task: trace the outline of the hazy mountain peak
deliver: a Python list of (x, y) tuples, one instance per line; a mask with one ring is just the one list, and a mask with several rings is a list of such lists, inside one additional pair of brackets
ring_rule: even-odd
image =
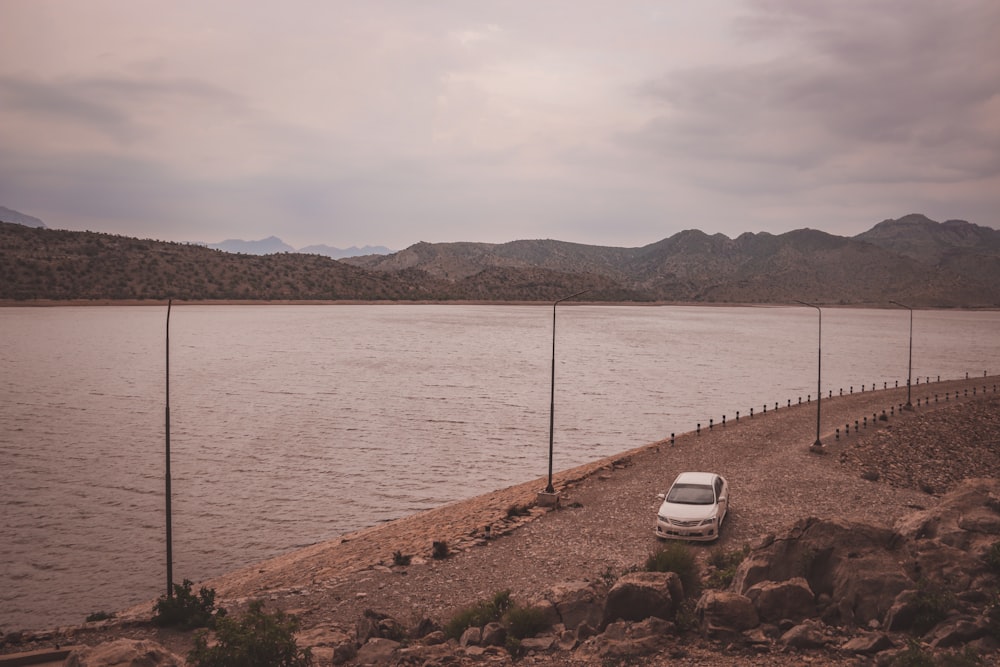
[(0, 221), (9, 222), (37, 228), (47, 228), (43, 221), (35, 217), (21, 213), (15, 210), (0, 206)]

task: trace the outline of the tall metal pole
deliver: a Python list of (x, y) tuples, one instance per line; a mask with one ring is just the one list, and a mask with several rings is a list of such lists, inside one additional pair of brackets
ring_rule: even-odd
[(554, 493), (554, 487), (552, 482), (553, 470), (553, 450), (554, 428), (554, 388), (555, 376), (556, 308), (558, 304), (584, 294), (591, 290), (584, 290), (569, 296), (558, 300), (553, 303), (552, 349), (551, 382), (550, 407), (550, 422), (549, 445), (548, 472), (548, 482), (544, 492), (548, 493)]
[(822, 339), (822, 309), (817, 305), (797, 300), (796, 302), (806, 306), (816, 308), (819, 314), (819, 323), (817, 375), (817, 406), (816, 429), (816, 439), (813, 445), (814, 448), (819, 449), (823, 447), (820, 437), (821, 398), (822, 391), (821, 384), (821, 363), (822, 355), (821, 351)]
[(906, 409), (912, 409), (911, 394), (912, 362), (913, 338), (913, 308), (898, 302), (890, 300), (890, 303), (908, 309), (910, 314), (909, 331), (909, 353), (908, 366), (907, 389), (907, 398)]
[(166, 563), (167, 585), (167, 596), (172, 598), (173, 592), (172, 565), (172, 529), (171, 500), (170, 441), (169, 368), (170, 364), (169, 357), (170, 346), (169, 341), (169, 327), (172, 299), (169, 299), (166, 323), (166, 393), (165, 424), (165, 491), (166, 537)]

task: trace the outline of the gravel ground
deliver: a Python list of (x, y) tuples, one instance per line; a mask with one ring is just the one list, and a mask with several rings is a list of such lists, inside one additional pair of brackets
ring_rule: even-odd
[[(997, 377), (929, 384), (913, 388), (914, 410), (898, 409), (906, 400), (906, 388), (858, 393), (821, 401), (823, 454), (809, 451), (816, 438), (816, 403), (778, 409), (677, 437), (561, 473), (554, 478), (560, 497), (559, 509), (532, 507), (525, 516), (511, 509), (533, 506), (544, 479), (462, 501), (323, 543), (205, 582), (217, 590), (221, 606), (238, 609), (247, 599), (260, 598), (299, 616), (304, 628), (329, 627), (352, 628), (365, 609), (386, 613), (409, 625), (426, 616), (443, 623), (458, 610), (502, 590), (510, 590), (515, 600), (528, 601), (555, 583), (601, 578), (642, 563), (660, 544), (653, 534), (658, 497), (681, 470), (705, 470), (724, 474), (731, 484), (731, 510), (717, 544), (693, 546), (704, 560), (713, 549), (734, 550), (783, 530), (804, 516), (849, 517), (888, 526), (906, 512), (931, 506), (961, 478), (1000, 475), (1000, 394), (992, 393)], [(152, 637), (182, 654), (190, 648), (190, 635), (153, 629), (137, 620), (149, 617), (150, 604), (125, 612), (114, 627), (77, 632), (61, 642), (94, 643), (112, 636)], [(724, 656), (719, 649), (696, 642), (674, 655), (670, 664), (740, 664), (738, 656)], [(802, 664), (802, 655), (787, 663), (782, 656), (756, 657), (746, 664)], [(446, 541), (452, 555), (442, 560), (431, 559), (432, 541)], [(395, 552), (413, 557), (409, 566), (393, 566)], [(851, 435), (835, 434), (849, 423)], [(484, 539), (485, 526), (491, 526), (491, 539)]]

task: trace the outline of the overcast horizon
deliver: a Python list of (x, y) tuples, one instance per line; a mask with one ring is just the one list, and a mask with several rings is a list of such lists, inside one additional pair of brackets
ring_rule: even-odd
[(0, 205), (40, 218), (51, 228), (107, 232), (143, 238), (210, 243), (276, 236), (297, 249), (309, 245), (407, 247), (417, 242), (549, 240), (636, 248), (693, 228), (734, 237), (745, 232), (781, 233), (806, 227), (851, 237), (886, 219), (919, 212), (935, 220), (960, 219), (997, 229), (1000, 193), (1000, 4), (991, 0), (850, 0), (811, 4), (793, 0), (722, 0), (713, 3), (609, 2), (392, 1), (352, 2), (126, 1), (2, 0), (0, 18)]

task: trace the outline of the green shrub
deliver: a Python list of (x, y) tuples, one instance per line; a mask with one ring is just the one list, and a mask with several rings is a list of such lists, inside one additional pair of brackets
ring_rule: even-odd
[(995, 572), (1000, 572), (1000, 542), (995, 542), (988, 551), (986, 555), (986, 561), (988, 566)]
[(399, 566), (410, 566), (412, 558), (410, 555), (405, 555), (400, 551), (398, 550), (393, 553), (393, 561), (394, 565)]
[(86, 622), (95, 622), (107, 620), (115, 618), (115, 613), (110, 613), (102, 611), (90, 613), (86, 618)]
[(957, 651), (953, 653), (947, 653), (939, 657), (937, 663), (938, 667), (977, 667), (983, 665), (983, 659), (975, 649), (970, 646), (965, 646), (961, 651)]
[(890, 667), (935, 667), (935, 662), (932, 656), (925, 652), (921, 647), (917, 641), (910, 640), (906, 650), (896, 655), (890, 663)]
[(209, 647), (205, 631), (197, 637), (195, 647), (188, 656), (188, 661), (195, 667), (307, 667), (313, 664), (310, 649), (299, 649), (293, 636), (299, 627), (297, 618), (285, 614), (279, 610), (271, 614), (263, 611), (263, 601), (257, 600), (250, 604), (247, 612), (238, 619), (218, 618), (216, 625), (216, 643)]
[(432, 541), (432, 558), (439, 560), (447, 558), (449, 555), (449, 548), (446, 541)]
[(533, 637), (547, 629), (549, 624), (545, 614), (541, 609), (534, 607), (520, 607), (512, 604), (502, 619), (503, 625), (507, 628), (509, 635), (519, 640), (528, 637)]
[(192, 581), (185, 579), (182, 584), (173, 584), (174, 591), (172, 596), (161, 596), (157, 601), (154, 608), (153, 623), (162, 626), (175, 626), (185, 629), (192, 629), (202, 627), (213, 627), (216, 619), (225, 616), (225, 609), (221, 608), (215, 609), (215, 590), (202, 587), (196, 597), (192, 592)]
[(701, 586), (700, 577), (700, 569), (691, 549), (679, 542), (670, 542), (647, 558), (644, 570), (651, 572), (673, 572), (678, 575), (682, 583), (685, 597), (693, 597), (699, 594)]
[(709, 575), (708, 584), (710, 588), (720, 589), (728, 587), (732, 582), (738, 567), (749, 553), (749, 546), (745, 545), (741, 550), (725, 551), (716, 548), (709, 554), (708, 563), (716, 569)]
[(510, 591), (502, 591), (495, 594), (491, 600), (485, 600), (458, 612), (445, 626), (444, 632), (447, 637), (457, 639), (470, 627), (482, 627), (491, 622), (499, 621), (510, 608), (512, 604), (510, 598)]
[(522, 505), (514, 504), (507, 508), (506, 517), (511, 518), (522, 516), (530, 514), (530, 505)]
[(913, 627), (913, 632), (918, 635), (925, 634), (947, 617), (948, 613), (956, 604), (955, 596), (948, 591), (931, 586), (922, 581), (919, 587), (918, 592), (914, 600), (915, 612)]

